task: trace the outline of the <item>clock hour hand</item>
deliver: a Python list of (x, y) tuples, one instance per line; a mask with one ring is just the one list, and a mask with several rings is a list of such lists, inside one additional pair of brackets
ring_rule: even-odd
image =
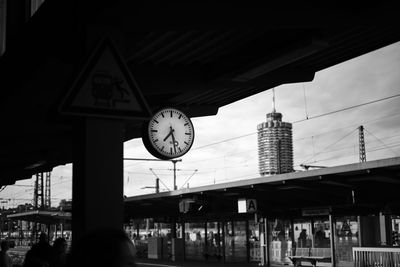
[(168, 138), (170, 136), (173, 134), (173, 130), (171, 126), (170, 128), (170, 132), (168, 134), (163, 140), (165, 142)]

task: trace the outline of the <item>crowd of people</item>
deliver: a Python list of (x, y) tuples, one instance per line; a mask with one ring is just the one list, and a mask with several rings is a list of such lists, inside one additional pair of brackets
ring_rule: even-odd
[[(124, 266), (135, 267), (135, 249), (132, 242), (123, 230), (115, 229), (100, 229), (88, 234), (75, 243), (71, 249), (67, 250), (67, 241), (63, 238), (57, 238), (52, 245), (49, 244), (47, 235), (44, 233), (40, 234), (39, 242), (33, 245), (26, 253), (22, 267), (94, 267), (111, 266), (120, 267)], [(7, 241), (2, 241), (0, 255), (0, 267), (15, 267), (20, 265), (13, 264), (12, 260), (9, 254), (9, 245)]]
[[(49, 244), (47, 236), (45, 233), (41, 233), (38, 243), (34, 244), (27, 252), (24, 259), (23, 267), (66, 267), (67, 247), (67, 243), (65, 239), (61, 237), (55, 240), (52, 246)], [(10, 246), (8, 241), (5, 240), (1, 241), (0, 262), (0, 267), (6, 267), (21, 266), (16, 263), (14, 263), (9, 253)]]

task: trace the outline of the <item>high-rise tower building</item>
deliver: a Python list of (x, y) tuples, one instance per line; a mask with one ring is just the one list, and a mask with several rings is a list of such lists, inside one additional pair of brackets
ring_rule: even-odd
[(267, 121), (262, 123), (257, 126), (258, 134), (258, 144), (259, 166), (259, 171), (260, 175), (268, 175), (284, 173), (293, 172), (293, 155), (292, 132), (292, 123), (282, 122), (282, 114), (275, 111), (275, 96), (274, 99), (274, 103), (273, 112), (266, 114)]

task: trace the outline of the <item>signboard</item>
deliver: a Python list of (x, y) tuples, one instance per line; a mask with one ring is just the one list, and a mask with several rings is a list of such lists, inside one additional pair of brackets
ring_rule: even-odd
[(238, 213), (253, 213), (257, 212), (257, 203), (256, 199), (238, 199)]
[(99, 44), (90, 57), (82, 71), (74, 83), (61, 105), (59, 110), (62, 114), (84, 116), (88, 116), (123, 119), (137, 119), (142, 120), (150, 118), (151, 113), (145, 100), (137, 84), (119, 53), (110, 38), (104, 38)]
[(183, 199), (179, 201), (179, 211), (182, 213), (186, 213), (190, 210), (192, 203), (196, 202), (195, 201), (195, 200), (189, 198), (187, 199)]
[(330, 213), (330, 209), (328, 208), (317, 208), (315, 209), (303, 209), (302, 212), (302, 216), (322, 216), (329, 215)]
[(248, 199), (246, 200), (247, 208), (247, 212), (250, 213), (255, 213), (257, 210), (257, 203), (256, 199)]

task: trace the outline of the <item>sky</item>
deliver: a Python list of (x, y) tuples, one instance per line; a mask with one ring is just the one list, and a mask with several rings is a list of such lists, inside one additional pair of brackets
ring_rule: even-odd
[[(329, 167), (359, 162), (358, 126), (363, 125), (365, 130), (366, 157), (368, 161), (400, 156), (400, 42), (391, 45), (326, 69), (316, 73), (314, 80), (310, 82), (281, 85), (275, 88), (276, 110), (283, 114), (283, 121), (293, 123), (294, 170), (304, 171), (299, 164), (304, 164)], [(267, 90), (257, 94), (220, 108), (216, 116), (192, 118), (195, 130), (195, 139), (191, 150), (176, 164), (177, 188), (194, 187), (258, 177), (257, 125), (266, 121), (266, 114), (272, 111), (272, 90)], [(129, 196), (155, 193), (155, 177), (160, 178), (160, 191), (166, 191), (173, 188), (173, 166), (172, 162), (136, 161), (125, 160), (124, 165), (124, 195)], [(57, 206), (61, 199), (72, 199), (72, 164), (54, 168), (52, 172), (52, 206)], [(9, 207), (24, 203), (29, 203), (33, 196), (34, 179), (18, 181), (15, 185), (6, 187), (0, 194), (0, 206)], [(155, 159), (146, 150), (140, 138), (124, 142), (124, 158), (134, 158)]]

